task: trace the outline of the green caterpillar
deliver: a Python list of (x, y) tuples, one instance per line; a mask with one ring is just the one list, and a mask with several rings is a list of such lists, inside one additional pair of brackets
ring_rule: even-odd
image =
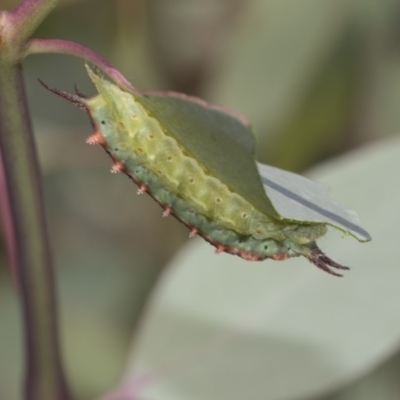
[[(320, 268), (333, 275), (341, 276), (329, 268), (347, 269), (327, 257), (317, 246), (315, 241), (327, 233), (325, 224), (290, 223), (281, 219), (263, 192), (265, 201), (261, 203), (259, 197), (243, 196), (245, 185), (253, 185), (256, 192), (262, 185), (255, 179), (237, 183), (229, 174), (241, 172), (233, 171), (235, 164), (221, 173), (227, 175), (227, 180), (234, 183), (230, 187), (212, 171), (213, 167), (212, 161), (207, 169), (201, 161), (214, 147), (202, 150), (203, 142), (202, 137), (188, 137), (175, 134), (153, 114), (160, 111), (162, 119), (167, 120), (162, 114), (164, 110), (150, 94), (133, 94), (124, 91), (87, 68), (90, 77), (99, 92), (98, 96), (88, 99), (80, 94), (72, 95), (44, 85), (48, 89), (88, 112), (95, 130), (94, 134), (87, 140), (88, 144), (98, 144), (104, 147), (114, 161), (112, 172), (124, 172), (139, 186), (138, 193), (148, 192), (164, 209), (163, 216), (173, 215), (190, 228), (190, 237), (198, 234), (215, 246), (218, 252), (226, 252), (237, 255), (247, 260), (261, 260), (267, 258), (282, 260), (292, 257), (303, 255)], [(243, 148), (247, 145), (238, 134), (231, 145), (236, 151), (238, 162), (256, 164), (248, 157), (241, 157)], [(232, 124), (239, 123), (232, 118)]]

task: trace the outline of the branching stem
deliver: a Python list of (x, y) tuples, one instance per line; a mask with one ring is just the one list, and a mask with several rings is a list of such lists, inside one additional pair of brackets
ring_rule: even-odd
[(35, 144), (33, 138), (22, 78), (21, 68), (13, 66), (1, 66), (0, 71), (0, 144), (11, 217), (14, 226), (10, 233), (14, 235), (13, 241), (15, 248), (12, 253), (15, 257), (17, 279), (22, 303), (27, 360), (26, 400), (68, 400), (68, 396), (61, 367), (57, 329), (54, 279), (44, 212), (40, 175)]
[(59, 0), (24, 0), (11, 14), (11, 23), (13, 30), (13, 36), (21, 43), (25, 42), (34, 32), (41, 23), (59, 2)]
[(137, 91), (122, 74), (105, 59), (94, 51), (87, 47), (70, 41), (58, 39), (46, 39), (34, 38), (29, 41), (26, 50), (25, 56), (32, 54), (49, 53), (65, 54), (75, 56), (92, 63), (105, 73), (118, 85), (122, 88), (132, 92)]
[(0, 10), (0, 126), (1, 172), (0, 187), (2, 204), (0, 210), (6, 231), (8, 250), (21, 301), (26, 355), (25, 400), (66, 400), (70, 399), (62, 368), (59, 347), (54, 278), (44, 211), (41, 177), (26, 98), (20, 63), (23, 57), (26, 41), (59, 0), (25, 0), (13, 11), (8, 12)]

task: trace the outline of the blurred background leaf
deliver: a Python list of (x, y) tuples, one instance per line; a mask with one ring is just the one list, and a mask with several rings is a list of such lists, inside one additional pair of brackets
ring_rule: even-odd
[[(399, 349), (400, 337), (399, 305), (400, 301), (397, 238), (400, 215), (397, 210), (400, 199), (400, 187), (387, 185), (378, 178), (399, 169), (400, 140), (396, 139), (377, 146), (353, 153), (324, 165), (312, 173), (313, 177), (334, 187), (336, 197), (346, 204), (357, 204), (361, 216), (374, 238), (373, 242), (363, 245), (334, 233), (320, 241), (329, 254), (353, 268), (341, 279), (335, 279), (323, 273), (300, 257), (278, 265), (272, 261), (251, 264), (237, 257), (223, 255), (216, 257), (211, 247), (199, 239), (185, 247), (172, 262), (151, 303), (139, 337), (134, 343), (128, 380), (133, 387), (148, 378), (139, 393), (138, 398), (173, 400), (189, 398), (195, 400), (311, 399), (343, 388), (378, 365)], [(382, 388), (374, 389), (375, 397), (362, 397), (370, 399), (384, 399)]]
[[(299, 171), (324, 159), (400, 132), (400, 30), (400, 6), (397, 0), (356, 0), (350, 1), (282, 0), (62, 0), (59, 7), (38, 30), (37, 36), (70, 39), (92, 47), (111, 61), (139, 88), (182, 90), (242, 112), (253, 123), (258, 140), (259, 161)], [(29, 58), (23, 65), (43, 170), (49, 223), (62, 299), (62, 331), (69, 372), (78, 400), (93, 398), (117, 384), (131, 340), (146, 301), (164, 267), (186, 240), (187, 230), (172, 219), (162, 219), (160, 208), (148, 198), (137, 197), (135, 188), (125, 177), (109, 175), (110, 161), (101, 150), (85, 146), (84, 141), (92, 130), (86, 116), (78, 110), (57, 100), (39, 86), (37, 79), (72, 93), (75, 82), (83, 93), (93, 94), (94, 90), (87, 78), (81, 61), (66, 56), (48, 55)], [(0, 256), (0, 398), (18, 400), (22, 360), (20, 323), (15, 294), (2, 250)], [(384, 400), (399, 398), (399, 390), (394, 378), (398, 372), (398, 359), (390, 348), (393, 359), (390, 364), (346, 391), (338, 393), (338, 399), (366, 398), (368, 393)], [(296, 280), (298, 273), (321, 276), (310, 266), (291, 268), (291, 262), (281, 265), (251, 264), (247, 270), (285, 271)], [(381, 235), (371, 232), (375, 238), (371, 245), (360, 245), (350, 240), (329, 247), (334, 255), (339, 247), (338, 260), (346, 262), (344, 246), (354, 246), (354, 257), (374, 249)], [(343, 285), (355, 279), (370, 281), (375, 273), (355, 262)], [(369, 210), (373, 196), (344, 204), (359, 211), (367, 229), (373, 228), (363, 210)], [(391, 171), (375, 178), (383, 188), (395, 185)], [(286, 346), (302, 350), (300, 338), (292, 343), (282, 338), (276, 351)], [(306, 346), (316, 364), (328, 365), (315, 351), (312, 343)], [(10, 10), (20, 0), (3, 0), (2, 7)], [(381, 196), (373, 205), (384, 210), (387, 199)], [(237, 310), (244, 320), (251, 311), (245, 305)], [(339, 283), (332, 282), (336, 295), (340, 297)], [(227, 280), (221, 283), (222, 291), (230, 290)], [(382, 302), (380, 311), (396, 306)], [(386, 264), (384, 260), (377, 262), (377, 270)], [(339, 193), (332, 181), (335, 199)], [(186, 339), (180, 338), (183, 353)], [(196, 332), (196, 323), (187, 330)], [(320, 306), (330, 306), (324, 298)], [(349, 306), (359, 300), (349, 299)], [(213, 252), (203, 243), (205, 251)], [(397, 315), (391, 323), (396, 326)]]

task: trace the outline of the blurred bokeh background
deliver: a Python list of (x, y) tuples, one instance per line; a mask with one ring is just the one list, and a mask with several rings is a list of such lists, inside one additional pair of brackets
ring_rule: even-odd
[[(61, 0), (60, 5), (37, 31), (36, 36), (69, 39), (91, 47), (118, 67), (135, 86), (145, 89), (175, 90), (193, 94), (240, 112), (252, 122), (258, 143), (258, 160), (300, 173), (320, 162), (400, 132), (400, 2), (392, 0)], [(44, 90), (38, 83), (37, 77), (54, 87), (72, 92), (75, 83), (84, 94), (93, 95), (94, 90), (87, 77), (81, 60), (61, 55), (34, 55), (24, 62), (26, 82), (43, 173), (48, 220), (56, 266), (61, 305), (62, 335), (69, 376), (78, 400), (94, 398), (116, 385), (125, 367), (125, 361), (146, 301), (169, 260), (188, 239), (188, 231), (172, 218), (161, 218), (161, 209), (148, 196), (136, 196), (136, 188), (122, 175), (114, 176), (109, 173), (110, 161), (101, 149), (85, 145), (85, 139), (92, 132), (87, 116)], [(17, 400), (22, 370), (21, 325), (17, 302), (4, 253), (0, 248), (0, 399)], [(371, 397), (385, 400), (400, 398), (400, 356), (392, 353), (391, 360), (367, 376), (325, 399), (351, 399), (356, 390), (371, 391), (381, 383), (393, 397)], [(20, 2), (15, 0), (1, 0), (0, 8), (10, 9)]]

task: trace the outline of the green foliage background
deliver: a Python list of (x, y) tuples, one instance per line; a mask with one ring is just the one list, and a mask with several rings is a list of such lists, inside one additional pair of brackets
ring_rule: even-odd
[[(400, 4), (393, 0), (229, 0), (64, 0), (38, 31), (37, 36), (62, 38), (77, 41), (98, 51), (122, 71), (139, 88), (183, 91), (229, 107), (247, 116), (254, 126), (258, 141), (258, 160), (294, 171), (303, 171), (319, 162), (400, 132)], [(93, 398), (116, 385), (125, 367), (125, 360), (146, 300), (167, 263), (187, 239), (188, 231), (173, 219), (161, 219), (161, 208), (147, 197), (135, 195), (136, 189), (125, 177), (109, 175), (110, 161), (100, 149), (86, 146), (84, 140), (92, 132), (87, 118), (82, 112), (59, 101), (40, 87), (36, 78), (71, 93), (76, 82), (83, 93), (93, 94), (94, 90), (87, 78), (81, 61), (60, 55), (44, 55), (27, 58), (24, 67), (45, 184), (47, 210), (61, 296), (62, 335), (69, 374), (78, 399)], [(22, 370), (21, 325), (10, 275), (2, 248), (0, 268), (0, 399), (17, 400)], [(364, 384), (372, 394), (383, 381), (388, 392), (383, 400), (399, 398), (400, 388), (391, 377), (400, 374), (400, 357), (393, 353), (391, 360), (374, 373), (325, 400), (347, 399)], [(2, 0), (8, 8), (15, 6), (18, 1)]]

